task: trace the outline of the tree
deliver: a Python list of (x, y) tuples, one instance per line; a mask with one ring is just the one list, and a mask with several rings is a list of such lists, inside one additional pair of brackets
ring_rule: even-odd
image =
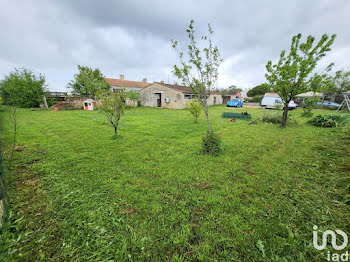
[(350, 91), (350, 71), (338, 70), (340, 71), (335, 72), (335, 75), (330, 77), (328, 80), (328, 85), (325, 86), (324, 91), (328, 93), (341, 94)]
[(108, 120), (114, 128), (114, 138), (116, 138), (118, 129), (119, 122), (122, 114), (124, 113), (125, 107), (126, 93), (124, 89), (119, 89), (115, 91), (117, 92), (106, 92), (102, 94), (99, 95), (100, 108), (106, 115)]
[(99, 92), (101, 93), (106, 92), (110, 90), (110, 88), (109, 84), (105, 81), (104, 77), (101, 72), (98, 68), (94, 69), (84, 66), (82, 66), (78, 65), (77, 67), (79, 71), (79, 73), (74, 75), (74, 80), (71, 80), (66, 87), (71, 89), (76, 93), (80, 95), (92, 95), (96, 96)]
[(202, 109), (202, 107), (197, 98), (195, 98), (188, 102), (186, 104), (186, 108), (195, 118), (195, 123), (199, 122), (198, 121), (198, 118)]
[(263, 83), (261, 84), (257, 86), (256, 86), (248, 91), (247, 94), (248, 97), (254, 97), (258, 95), (263, 95), (268, 92), (270, 91), (270, 85), (266, 83)]
[(195, 38), (194, 21), (192, 19), (186, 31), (189, 41), (187, 48), (187, 56), (185, 57), (184, 53), (178, 50), (178, 42), (172, 39), (172, 46), (179, 56), (180, 62), (180, 66), (174, 65), (174, 70), (173, 72), (177, 78), (181, 80), (183, 85), (190, 87), (192, 91), (196, 96), (205, 114), (207, 122), (207, 132), (206, 136), (202, 138), (204, 147), (202, 151), (208, 154), (216, 155), (220, 150), (220, 139), (212, 132), (209, 117), (208, 102), (207, 100), (211, 92), (214, 88), (218, 78), (218, 68), (222, 61), (218, 48), (219, 47), (213, 45), (212, 40), (213, 29), (209, 23), (208, 26), (208, 36), (204, 36), (200, 39), (208, 45), (201, 50)]
[[(309, 35), (305, 43), (300, 43), (302, 35), (298, 34), (292, 38), (292, 42), (290, 51), (287, 55), (285, 50), (282, 51), (278, 63), (274, 65), (269, 61), (266, 66), (267, 72), (265, 76), (271, 86), (273, 91), (279, 94), (283, 101), (284, 105), (282, 121), (281, 127), (286, 127), (288, 112), (288, 105), (291, 100), (295, 99), (296, 95), (311, 90), (311, 86), (310, 84), (317, 75), (311, 76), (310, 75), (315, 68), (319, 60), (323, 57), (331, 50), (330, 47), (334, 42), (336, 35), (334, 34), (330, 37), (326, 34), (323, 35), (318, 43), (314, 46), (315, 37)], [(327, 67), (327, 71), (331, 69), (332, 64)]]
[(127, 92), (127, 98), (132, 101), (135, 107), (136, 107), (138, 102), (140, 99), (140, 93), (133, 90), (131, 90)]
[(208, 134), (212, 132), (208, 112), (208, 103), (207, 99), (210, 94), (210, 91), (214, 89), (216, 83), (218, 78), (218, 68), (222, 61), (218, 48), (213, 45), (211, 38), (213, 31), (211, 25), (208, 23), (208, 28), (209, 36), (204, 36), (200, 39), (207, 42), (208, 46), (201, 50), (198, 46), (198, 44), (195, 38), (194, 21), (192, 19), (186, 31), (189, 41), (187, 53), (187, 62), (185, 59), (184, 53), (178, 50), (178, 42), (172, 39), (172, 46), (179, 56), (180, 62), (180, 66), (174, 65), (174, 75), (179, 78), (184, 86), (188, 86), (197, 97), (204, 111), (207, 121)]
[(241, 88), (237, 88), (237, 86), (236, 85), (233, 85), (229, 86), (228, 90), (236, 90), (241, 92), (243, 90)]
[(0, 94), (3, 100), (3, 104), (18, 107), (24, 107), (28, 108), (33, 107), (38, 107), (42, 103), (45, 91), (45, 78), (42, 74), (36, 75), (29, 69), (23, 68), (19, 69), (15, 68), (15, 70), (5, 77), (3, 81), (0, 84)]

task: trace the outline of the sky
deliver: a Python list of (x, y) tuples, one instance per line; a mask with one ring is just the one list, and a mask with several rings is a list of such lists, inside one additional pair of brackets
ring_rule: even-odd
[(304, 38), (311, 34), (318, 40), (324, 33), (331, 34), (336, 33), (337, 37), (331, 51), (319, 64), (317, 70), (321, 70), (331, 62), (335, 62), (335, 69), (349, 70), (350, 46), (350, 18), (350, 1), (346, 0), (263, 0), (230, 1), (226, 0), (178, 0), (174, 1), (160, 0), (129, 0), (125, 1), (117, 0), (30, 0), (0, 0), (0, 80), (16, 68), (24, 67), (45, 75), (48, 89), (52, 91), (65, 91), (67, 84), (77, 72), (77, 64), (100, 69), (105, 77), (116, 78), (123, 74), (125, 79), (139, 81), (146, 77), (148, 82), (163, 81), (173, 83), (178, 81), (172, 72), (172, 67), (180, 61), (171, 46), (171, 39), (177, 40), (184, 49), (187, 43), (185, 30), (191, 19), (195, 20), (195, 28), (199, 37), (207, 32), (207, 24), (210, 23), (214, 29), (213, 40), (218, 47), (224, 62), (220, 65), (218, 84), (218, 88), (226, 88), (233, 84), (242, 89), (251, 88), (265, 81), (265, 65), (269, 60), (276, 61), (281, 51), (289, 48), (293, 34), (302, 33)]

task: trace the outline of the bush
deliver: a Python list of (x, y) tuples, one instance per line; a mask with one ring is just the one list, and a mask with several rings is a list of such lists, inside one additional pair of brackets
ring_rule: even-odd
[(202, 138), (202, 153), (216, 156), (220, 154), (222, 150), (220, 144), (221, 146), (221, 140), (219, 136), (213, 132), (209, 133), (209, 132), (204, 136)]
[(282, 117), (280, 113), (278, 112), (279, 113), (269, 114), (265, 113), (263, 116), (263, 117), (262, 121), (266, 123), (281, 124), (282, 122)]
[(245, 101), (248, 102), (253, 102), (260, 103), (263, 96), (264, 95), (257, 95), (255, 96), (250, 98), (246, 98)]
[(197, 123), (198, 118), (202, 109), (202, 107), (199, 102), (197, 98), (195, 98), (191, 101), (186, 103), (186, 109), (190, 111), (190, 112), (193, 116), (195, 119), (195, 123)]
[(316, 107), (317, 103), (318, 101), (319, 103), (319, 98), (317, 97), (313, 97), (309, 98), (306, 98), (303, 103), (303, 111), (301, 115), (304, 117), (311, 117), (313, 115), (312, 110), (312, 109)]
[(320, 127), (337, 127), (346, 123), (348, 119), (347, 118), (346, 116), (337, 115), (333, 114), (329, 114), (331, 115), (318, 115), (307, 122), (310, 123), (312, 125)]

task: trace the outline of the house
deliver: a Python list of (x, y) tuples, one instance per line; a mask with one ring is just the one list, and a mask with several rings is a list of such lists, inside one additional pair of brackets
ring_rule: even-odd
[(111, 86), (111, 91), (114, 92), (118, 89), (125, 88), (126, 91), (130, 91), (132, 90), (138, 92), (142, 91), (141, 90), (151, 84), (147, 83), (147, 79), (145, 78), (144, 77), (142, 81), (136, 81), (126, 80), (124, 79), (124, 75), (120, 75), (120, 79), (106, 78), (104, 78), (107, 83)]
[[(147, 79), (145, 78), (144, 77), (142, 81), (136, 81), (126, 80), (124, 79), (124, 75), (120, 75), (120, 79), (104, 78), (106, 82), (110, 85), (111, 89), (112, 92), (116, 92), (116, 90), (123, 88), (128, 92), (128, 91), (132, 91), (139, 92), (144, 88), (150, 85), (150, 83), (147, 83)], [(128, 99), (127, 98), (126, 103), (129, 106), (137, 106), (137, 103), (134, 102)]]
[[(184, 109), (186, 105), (186, 102), (191, 101), (195, 96), (195, 95), (190, 88), (174, 84), (168, 84), (155, 82), (140, 91), (141, 97), (141, 106), (158, 107), (174, 109)], [(208, 105), (222, 104), (222, 95), (218, 92), (212, 92), (208, 97)]]
[(222, 102), (223, 104), (227, 104), (227, 102), (234, 98), (237, 98), (242, 99), (241, 92), (238, 90), (229, 90), (227, 93), (222, 96)]

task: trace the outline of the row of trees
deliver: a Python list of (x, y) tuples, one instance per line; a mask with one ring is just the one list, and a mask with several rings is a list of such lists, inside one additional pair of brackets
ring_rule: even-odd
[[(316, 85), (313, 87), (309, 86), (309, 89), (313, 89), (326, 94), (342, 94), (346, 92), (350, 91), (350, 71), (340, 70), (331, 75), (327, 75), (320, 78), (320, 74), (319, 76), (312, 80), (315, 80), (309, 84), (311, 85)], [(250, 97), (261, 96), (268, 92), (272, 91), (271, 85), (267, 83), (263, 83), (251, 89), (247, 92), (247, 96)]]

